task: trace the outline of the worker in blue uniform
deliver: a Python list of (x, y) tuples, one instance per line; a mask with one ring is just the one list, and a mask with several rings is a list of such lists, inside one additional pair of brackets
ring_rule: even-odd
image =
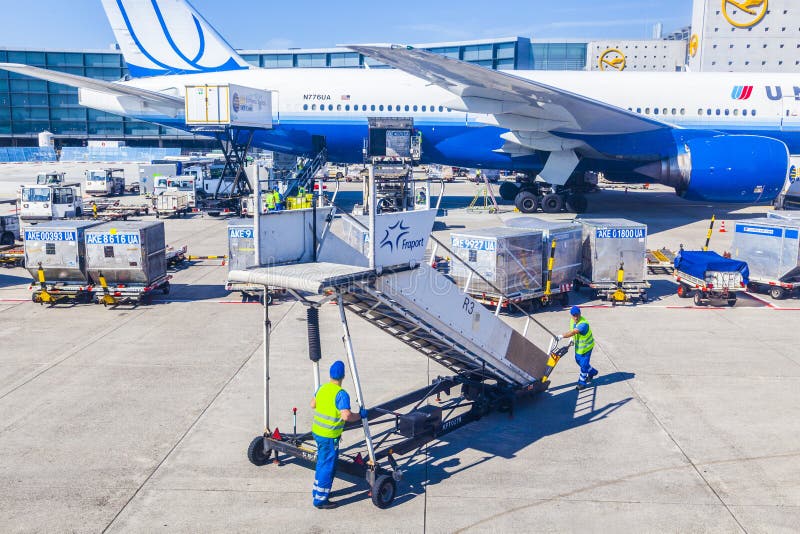
[(573, 306), (570, 311), (571, 316), (570, 327), (569, 331), (558, 337), (559, 339), (570, 338), (574, 337), (575, 349), (575, 358), (576, 362), (580, 368), (580, 373), (577, 388), (579, 390), (586, 388), (591, 381), (599, 373), (596, 369), (592, 367), (590, 362), (592, 353), (595, 343), (589, 323), (581, 314), (581, 309), (577, 306)]
[(317, 454), (314, 486), (312, 492), (314, 507), (321, 509), (328, 509), (335, 508), (337, 504), (329, 500), (329, 496), (335, 474), (340, 437), (346, 422), (354, 422), (367, 417), (367, 410), (363, 406), (358, 413), (352, 413), (349, 394), (341, 387), (345, 374), (345, 367), (342, 361), (337, 360), (331, 365), (329, 373), (330, 381), (319, 388), (310, 406), (314, 409), (314, 417), (312, 427), (312, 433), (317, 445)]

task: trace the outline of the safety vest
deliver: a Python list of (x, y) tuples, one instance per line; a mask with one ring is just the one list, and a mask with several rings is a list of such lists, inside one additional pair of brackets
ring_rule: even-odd
[(280, 194), (278, 191), (274, 191), (273, 195), (275, 205), (280, 204), (281, 200)]
[[(595, 344), (590, 326), (585, 335), (579, 333), (574, 336), (575, 342), (575, 353), (579, 355), (586, 354), (594, 348)], [(588, 327), (588, 321), (583, 317), (581, 317), (577, 323), (573, 318), (571, 321), (571, 330), (575, 330), (577, 325), (581, 323), (586, 323)]]
[(316, 405), (312, 427), (312, 433), (321, 437), (330, 438), (337, 438), (341, 436), (344, 426), (344, 422), (341, 418), (340, 412), (336, 407), (336, 395), (343, 389), (332, 381), (320, 387), (315, 397)]
[(268, 210), (274, 210), (276, 206), (275, 203), (275, 198), (273, 194), (268, 192), (267, 194), (266, 192), (265, 202)]

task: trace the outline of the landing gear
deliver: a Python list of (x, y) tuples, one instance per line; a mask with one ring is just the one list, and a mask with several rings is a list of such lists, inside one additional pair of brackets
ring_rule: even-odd
[(580, 214), (586, 212), (588, 208), (588, 201), (583, 192), (586, 188), (581, 184), (573, 185), (566, 187), (552, 185), (534, 181), (530, 181), (518, 185), (510, 182), (503, 183), (500, 187), (500, 195), (505, 200), (513, 200), (516, 208), (521, 212), (527, 214), (535, 213), (540, 209), (545, 213), (555, 214), (564, 211)]
[(515, 205), (520, 212), (527, 214), (536, 213), (539, 206), (539, 199), (535, 194), (529, 191), (522, 191), (515, 197)]
[(563, 195), (553, 193), (543, 196), (541, 204), (543, 212), (548, 213), (559, 213), (563, 209), (565, 202)]

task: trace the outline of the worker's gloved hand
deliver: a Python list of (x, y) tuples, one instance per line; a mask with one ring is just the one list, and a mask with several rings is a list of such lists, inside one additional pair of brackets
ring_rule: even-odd
[(556, 335), (556, 340), (558, 340), (559, 341), (564, 339), (563, 335)]
[(361, 407), (359, 413), (360, 417), (365, 420), (367, 419), (368, 411), (365, 407)]

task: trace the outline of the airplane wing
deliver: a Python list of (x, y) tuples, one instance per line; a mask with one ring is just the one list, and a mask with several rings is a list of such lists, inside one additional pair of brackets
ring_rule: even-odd
[(514, 156), (530, 155), (538, 151), (551, 152), (550, 156), (540, 176), (550, 183), (564, 185), (580, 160), (575, 151), (592, 151), (586, 142), (569, 135), (578, 133), (583, 139), (592, 135), (615, 135), (650, 132), (674, 128), (670, 125), (647, 118), (620, 108), (505, 72), (496, 71), (422, 50), (405, 47), (346, 45), (351, 49), (441, 87), (458, 97), (448, 105), (451, 109), (485, 115), (479, 121), (511, 130), (501, 136), (506, 143), (499, 151)]
[(86, 89), (116, 96), (132, 97), (151, 104), (180, 110), (184, 110), (184, 102), (183, 98), (138, 88), (126, 85), (94, 79), (57, 71), (20, 64), (12, 63), (0, 63), (0, 69), (22, 74), (46, 81), (57, 83), (81, 89)]

